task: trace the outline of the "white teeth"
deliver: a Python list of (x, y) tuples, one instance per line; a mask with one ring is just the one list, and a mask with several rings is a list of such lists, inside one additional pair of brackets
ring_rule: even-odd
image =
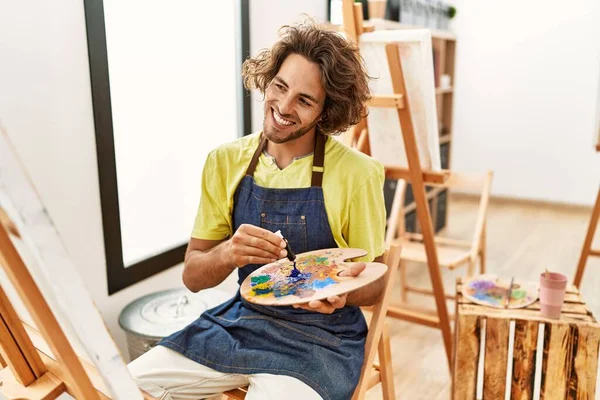
[(277, 111), (273, 110), (273, 114), (274, 118), (278, 124), (288, 126), (293, 124), (293, 122), (289, 121), (286, 120), (277, 113)]

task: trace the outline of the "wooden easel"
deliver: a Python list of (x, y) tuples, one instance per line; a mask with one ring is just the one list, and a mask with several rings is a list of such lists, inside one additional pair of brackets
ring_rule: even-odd
[[(422, 228), (423, 242), (426, 249), (429, 271), (437, 309), (437, 316), (428, 315), (412, 310), (390, 305), (388, 309), (389, 316), (439, 329), (441, 329), (449, 367), (452, 368), (452, 335), (447, 307), (445, 299), (443, 283), (439, 266), (430, 212), (427, 201), (424, 183), (445, 183), (448, 177), (448, 172), (434, 172), (422, 170), (411, 116), (410, 105), (406, 92), (405, 82), (397, 45), (389, 44), (385, 47), (394, 90), (394, 94), (383, 96), (374, 95), (368, 107), (387, 107), (396, 108), (400, 122), (409, 168), (402, 168), (386, 166), (386, 179), (404, 179), (412, 184), (418, 220)], [(343, 25), (349, 39), (357, 43), (361, 34), (367, 31), (372, 31), (371, 27), (365, 28), (363, 22), (362, 4), (356, 4), (351, 0), (343, 0)], [(358, 140), (362, 151), (369, 154), (367, 135), (368, 130), (365, 118), (361, 122), (351, 129), (350, 135), (354, 140)]]
[[(0, 373), (0, 392), (9, 399), (51, 400), (66, 392), (77, 399), (94, 400), (105, 400), (110, 399), (93, 385), (92, 381), (98, 386), (104, 385), (102, 378), (89, 362), (79, 359), (29, 271), (8, 235), (18, 236), (18, 231), (0, 207), (0, 263), (33, 319), (40, 332), (21, 321), (4, 290), (0, 286), (0, 349), (2, 369)], [(56, 359), (49, 357), (47, 349), (39, 343), (45, 343)], [(154, 399), (145, 394), (145, 399)], [(36, 345), (31, 341), (33, 337)]]

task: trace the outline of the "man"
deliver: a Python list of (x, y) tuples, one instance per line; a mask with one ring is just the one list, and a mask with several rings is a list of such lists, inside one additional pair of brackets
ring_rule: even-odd
[[(344, 40), (338, 33), (321, 29), (311, 23), (282, 28), (280, 40), (272, 48), (245, 62), (243, 72), (245, 86), (259, 89), (264, 95), (264, 131), (224, 145), (211, 152), (204, 166), (200, 206), (185, 258), (183, 282), (193, 292), (218, 285), (237, 268), (240, 283), (258, 267), (286, 256), (285, 242), (272, 232), (280, 230), (295, 253), (334, 247), (356, 247), (369, 252), (361, 261), (379, 260), (384, 251), (385, 210), (383, 196), (384, 171), (381, 164), (327, 136), (345, 131), (364, 115), (364, 105), (369, 96), (368, 77), (357, 48)], [(233, 299), (205, 313), (189, 326), (165, 339), (157, 346), (129, 365), (142, 389), (161, 399), (195, 399), (208, 397), (236, 387), (250, 385), (247, 399), (350, 399), (360, 377), (367, 328), (359, 306), (373, 304), (382, 294), (383, 284), (380, 280), (351, 293), (292, 307), (265, 307), (246, 302), (238, 293)], [(358, 276), (366, 265), (360, 262), (343, 272), (346, 276)]]

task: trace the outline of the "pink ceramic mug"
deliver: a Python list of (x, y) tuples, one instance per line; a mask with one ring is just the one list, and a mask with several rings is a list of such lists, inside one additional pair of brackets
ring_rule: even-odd
[(546, 274), (545, 272), (540, 275), (540, 299), (541, 313), (544, 317), (556, 319), (560, 318), (561, 311), (565, 296), (567, 278), (565, 275), (558, 273), (552, 273)]

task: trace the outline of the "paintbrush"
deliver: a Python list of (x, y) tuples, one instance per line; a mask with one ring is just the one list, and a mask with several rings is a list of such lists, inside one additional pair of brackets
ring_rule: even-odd
[(514, 277), (512, 277), (511, 280), (509, 287), (507, 291), (507, 296), (505, 300), (504, 308), (508, 308), (508, 307), (512, 293), (512, 289), (514, 281)]
[(287, 256), (286, 256), (293, 264), (293, 270), (291, 274), (291, 276), (296, 276), (299, 274), (299, 270), (297, 270), (296, 265), (296, 256), (294, 252), (292, 250), (287, 239), (283, 237), (279, 229), (275, 234), (280, 237), (285, 241), (286, 245), (285, 250), (286, 248)]
[(285, 247), (287, 254), (287, 258), (291, 261), (293, 262), (294, 268), (296, 268), (296, 261), (295, 263), (296, 256), (292, 250), (287, 239), (283, 238), (286, 244), (286, 247)]

